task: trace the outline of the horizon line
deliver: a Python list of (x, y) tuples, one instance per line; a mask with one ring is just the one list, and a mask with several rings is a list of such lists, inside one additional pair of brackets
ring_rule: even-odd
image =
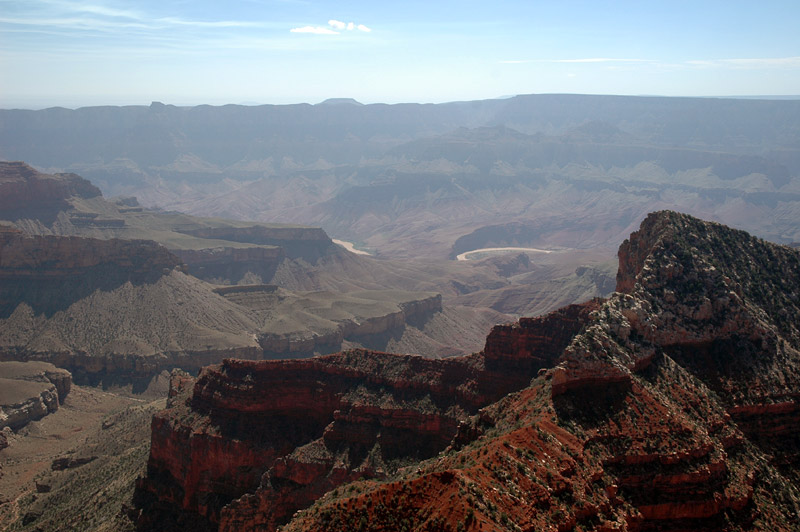
[(149, 103), (102, 103), (83, 105), (33, 103), (29, 104), (21, 103), (27, 98), (8, 98), (12, 102), (9, 106), (0, 101), (0, 110), (17, 110), (36, 111), (52, 109), (60, 109), (75, 110), (100, 107), (150, 107), (156, 105), (185, 108), (208, 106), (213, 107), (238, 106), (250, 107), (306, 105), (317, 106), (323, 105), (334, 106), (403, 105), (439, 105), (481, 101), (502, 100), (530, 96), (576, 96), (601, 97), (646, 98), (693, 99), (725, 99), (786, 101), (793, 100), (800, 100), (800, 94), (706, 95), (678, 95), (642, 94), (588, 93), (550, 92), (541, 93), (523, 93), (493, 97), (470, 99), (459, 99), (433, 102), (417, 101), (399, 101), (393, 102), (375, 101), (364, 103), (352, 97), (331, 97), (315, 103), (307, 101), (302, 101), (279, 103), (272, 103), (246, 100), (237, 102), (215, 103), (164, 103), (158, 100), (153, 100)]

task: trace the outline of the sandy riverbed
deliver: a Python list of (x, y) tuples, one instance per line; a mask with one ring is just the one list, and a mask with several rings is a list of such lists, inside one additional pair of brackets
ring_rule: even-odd
[(550, 250), (546, 250), (535, 248), (509, 247), (502, 247), (498, 248), (486, 248), (478, 249), (462, 253), (456, 256), (458, 261), (471, 260), (469, 256), (474, 254), (498, 252), (517, 252), (540, 253), (548, 254), (553, 252)]
[(371, 255), (370, 253), (365, 251), (356, 249), (353, 243), (337, 239), (331, 239), (334, 243), (343, 247), (349, 251), (355, 254), (362, 255)]

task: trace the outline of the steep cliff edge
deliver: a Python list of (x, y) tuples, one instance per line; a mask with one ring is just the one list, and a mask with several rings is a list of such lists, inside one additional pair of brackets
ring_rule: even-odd
[[(485, 407), (463, 424), (449, 447), (437, 456), (384, 481), (362, 481), (326, 495), (283, 527), (284, 531), (383, 530), (686, 530), (795, 530), (800, 500), (797, 461), (797, 406), (800, 393), (797, 306), (800, 267), (798, 251), (758, 240), (738, 231), (669, 211), (652, 214), (620, 249), (619, 292), (591, 312), (589, 319), (530, 386)], [(519, 337), (497, 343), (501, 354), (511, 353), (520, 346)], [(502, 340), (502, 328), (494, 336)]]
[(299, 361), (249, 362), (230, 360), (203, 370), (190, 394), (185, 379), (175, 380), (173, 396), (180, 387), (188, 395), (154, 418), (152, 445), (147, 477), (140, 482), (144, 527), (162, 510), (178, 523), (203, 521), (205, 527), (232, 530), (252, 527), (272, 530), (327, 491), (357, 478), (383, 478), (400, 466), (433, 456), (447, 446), (460, 424), (479, 409), (513, 391), (524, 388), (541, 368), (552, 365), (554, 356), (581, 327), (598, 302), (577, 305), (541, 319), (526, 320), (524, 327), (501, 327), (495, 335), (520, 347), (516, 354), (497, 349), (491, 335), (484, 352), (464, 357), (436, 360), (359, 350)]
[(203, 279), (224, 284), (238, 284), (243, 278), (250, 282), (271, 282), (279, 268), (295, 267), (302, 270), (322, 258), (342, 253), (322, 229), (308, 226), (234, 221), (195, 217), (178, 213), (144, 209), (134, 198), (104, 199), (99, 188), (76, 174), (44, 174), (22, 162), (0, 162), (0, 218), (29, 234), (88, 237), (98, 239), (151, 240), (160, 243), (179, 256), (191, 274)]
[[(51, 364), (42, 362), (0, 362), (0, 430), (7, 428), (17, 430), (29, 423), (57, 410), (66, 398), (72, 386), (72, 378), (70, 373)], [(5, 436), (2, 437), (0, 448), (7, 445)]]
[(179, 249), (172, 252), (187, 265), (187, 272), (203, 280), (219, 280), (231, 282), (238, 282), (249, 277), (259, 280), (270, 280), (286, 256), (285, 250), (280, 247), (271, 247), (259, 246), (239, 248), (221, 246), (216, 247), (197, 249)]
[(87, 180), (74, 174), (58, 174), (52, 175), (42, 174), (22, 162), (8, 162), (0, 161), (0, 209), (4, 214), (3, 218), (10, 220), (25, 218), (33, 218), (42, 219), (52, 223), (59, 212), (68, 207), (68, 199), (74, 197), (93, 198), (101, 195), (101, 191)]
[(21, 302), (28, 304), (35, 312), (50, 315), (99, 289), (110, 290), (127, 282), (136, 284), (152, 282), (181, 265), (180, 260), (162, 246), (150, 241), (101, 240), (75, 237), (29, 236), (17, 231), (8, 230), (0, 231), (0, 317), (7, 318)]

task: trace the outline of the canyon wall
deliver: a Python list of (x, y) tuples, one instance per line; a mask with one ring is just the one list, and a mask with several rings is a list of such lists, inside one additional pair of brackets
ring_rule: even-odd
[(187, 267), (188, 273), (204, 280), (218, 279), (222, 280), (239, 281), (248, 273), (258, 276), (262, 280), (272, 279), (279, 265), (286, 255), (285, 249), (279, 247), (254, 246), (245, 248), (219, 247), (202, 249), (180, 250), (171, 250)]
[(20, 303), (27, 303), (38, 313), (49, 315), (90, 294), (97, 289), (109, 290), (126, 282), (139, 283), (151, 282), (181, 266), (180, 260), (162, 246), (151, 241), (103, 240), (76, 237), (28, 236), (13, 230), (0, 231), (0, 317), (8, 317)]
[[(185, 397), (154, 418), (152, 444), (147, 476), (138, 484), (144, 522), (166, 511), (177, 523), (175, 505), (185, 521), (187, 513), (210, 529), (232, 530), (254, 528), (270, 530), (287, 521), (296, 510), (306, 507), (324, 493), (344, 483), (361, 478), (382, 478), (402, 464), (432, 456), (444, 449), (470, 414), (511, 392), (526, 387), (539, 370), (547, 366), (554, 350), (570, 335), (564, 331), (578, 332), (594, 304), (575, 306), (542, 318), (525, 320), (524, 327), (500, 326), (490, 335), (485, 352), (463, 357), (440, 360), (359, 350), (305, 360), (250, 362), (229, 360), (203, 370), (192, 390), (180, 380)], [(495, 345), (495, 340), (518, 345), (518, 350), (509, 354)]]
[[(185, 273), (186, 267), (178, 256), (152, 241), (109, 240), (55, 236), (29, 236), (9, 226), (0, 226), (0, 360), (36, 360), (50, 362), (73, 372), (78, 382), (95, 384), (134, 380), (142, 386), (162, 370), (177, 367), (196, 372), (202, 367), (229, 358), (257, 359), (283, 357), (302, 358), (341, 349), (343, 341), (357, 341), (403, 329), (410, 320), (425, 320), (442, 309), (440, 296), (429, 293), (388, 293), (357, 297), (310, 293), (274, 292), (276, 287), (269, 285), (216, 288)], [(264, 268), (283, 257), (283, 248), (273, 247), (225, 250), (220, 259), (208, 250), (183, 252), (195, 263), (232, 269), (253, 264)]]
[[(799, 496), (796, 428), (800, 388), (797, 328), (800, 257), (797, 251), (761, 241), (740, 232), (672, 212), (653, 213), (620, 249), (619, 290), (608, 301), (564, 309), (545, 318), (493, 329), (483, 353), (443, 362), (465, 364), (481, 375), (497, 363), (511, 373), (535, 375), (530, 384), (519, 384), (519, 392), (504, 396), (478, 392), (472, 415), (459, 420), (458, 430), (436, 458), (402, 470), (388, 482), (363, 467), (347, 477), (340, 469), (319, 466), (320, 449), (331, 449), (324, 435), (335, 431), (336, 420), (323, 431), (323, 444), (306, 444), (272, 464), (255, 492), (232, 501), (222, 509), (220, 529), (269, 529), (292, 516), (284, 531), (385, 530), (632, 530), (795, 530)], [(340, 437), (356, 441), (364, 432), (362, 423), (351, 423)], [(358, 481), (343, 489), (332, 489), (341, 477)], [(243, 388), (239, 385), (213, 395), (233, 397)], [(315, 497), (321, 497), (304, 512), (290, 512)], [(465, 389), (487, 391), (479, 377)], [(242, 416), (250, 408), (242, 402)]]

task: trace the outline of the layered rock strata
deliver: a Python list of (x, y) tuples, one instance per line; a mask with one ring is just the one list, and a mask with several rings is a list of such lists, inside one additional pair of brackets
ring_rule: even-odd
[[(770, 244), (733, 230), (673, 212), (652, 214), (620, 249), (619, 291), (592, 313), (584, 328), (529, 388), (487, 407), (465, 424), (446, 452), (393, 483), (363, 483), (348, 494), (327, 494), (317, 505), (297, 516), (284, 531), (357, 529), (364, 522), (371, 531), (401, 526), (410, 530), (462, 529), (467, 530), (794, 530), (800, 496), (797, 463), (798, 368), (798, 287), (800, 283), (800, 254), (795, 250)], [(504, 350), (513, 349), (513, 342), (504, 342)]]
[(41, 174), (23, 162), (8, 162), (0, 161), (0, 211), (4, 211), (7, 219), (38, 217), (54, 218), (57, 212), (67, 206), (66, 200), (74, 196), (88, 198), (100, 196), (102, 192), (87, 180), (74, 174), (61, 174), (51, 175)]
[[(293, 293), (268, 285), (216, 288), (187, 274), (179, 257), (152, 241), (104, 240), (77, 237), (29, 236), (9, 226), (0, 226), (0, 360), (43, 360), (71, 370), (80, 382), (142, 381), (141, 386), (160, 371), (177, 367), (193, 371), (228, 357), (251, 359), (286, 357), (300, 358), (339, 350), (345, 340), (358, 342), (362, 339), (401, 329), (411, 320), (423, 321), (442, 309), (440, 295), (424, 292), (361, 291), (343, 295), (323, 292)], [(280, 248), (253, 248), (234, 251), (241, 254), (260, 249), (270, 253)]]
[(17, 430), (34, 421), (56, 411), (66, 398), (72, 384), (72, 378), (70, 373), (51, 364), (42, 362), (0, 362), (0, 430), (7, 428)]
[(204, 248), (206, 249), (173, 250), (173, 252), (181, 261), (187, 265), (187, 270), (190, 274), (202, 279), (242, 280), (248, 273), (262, 279), (271, 279), (281, 262), (286, 256), (285, 250), (280, 247), (254, 246), (244, 248), (224, 247)]
[(292, 292), (284, 290), (275, 285), (246, 285), (242, 286), (215, 288), (215, 292), (227, 300), (251, 311), (262, 323), (257, 336), (258, 344), (263, 351), (263, 358), (307, 358), (316, 354), (329, 353), (340, 350), (344, 341), (360, 343), (385, 334), (400, 331), (409, 323), (423, 323), (435, 313), (442, 311), (442, 298), (440, 294), (425, 292), (377, 291), (355, 291), (342, 294), (327, 292)]
[[(155, 417), (148, 474), (138, 487), (148, 516), (174, 505), (195, 518), (200, 516), (207, 527), (228, 530), (247, 528), (272, 530), (327, 491), (357, 478), (381, 478), (402, 464), (430, 457), (444, 449), (456, 434), (458, 426), (481, 407), (527, 385), (540, 369), (553, 363), (552, 358), (581, 327), (596, 303), (569, 308), (541, 319), (526, 320), (524, 327), (501, 328), (494, 335), (521, 348), (515, 357), (495, 347), (491, 335), (484, 353), (437, 361), (415, 356), (403, 356), (359, 350), (301, 361), (247, 362), (230, 360), (203, 370), (189, 396)], [(178, 381), (185, 391), (185, 380)]]
[(0, 233), (0, 317), (8, 317), (20, 303), (28, 303), (35, 311), (49, 315), (98, 289), (109, 290), (126, 282), (138, 283), (151, 282), (181, 265), (181, 261), (165, 248), (151, 241), (103, 240), (75, 237), (29, 236), (10, 229)]
[[(482, 353), (456, 359), (433, 361), (366, 352), (352, 352), (300, 362), (251, 363), (228, 361), (201, 374), (191, 394), (154, 418), (151, 460), (139, 494), (151, 496), (149, 509), (171, 504), (221, 530), (273, 530), (285, 521), (284, 531), (385, 530), (780, 530), (795, 530), (800, 497), (796, 435), (799, 387), (798, 295), (800, 256), (796, 250), (766, 243), (740, 232), (673, 212), (653, 213), (620, 249), (619, 291), (609, 298), (493, 330)], [(423, 459), (385, 479), (384, 472)], [(292, 514), (320, 496), (307, 510)]]

